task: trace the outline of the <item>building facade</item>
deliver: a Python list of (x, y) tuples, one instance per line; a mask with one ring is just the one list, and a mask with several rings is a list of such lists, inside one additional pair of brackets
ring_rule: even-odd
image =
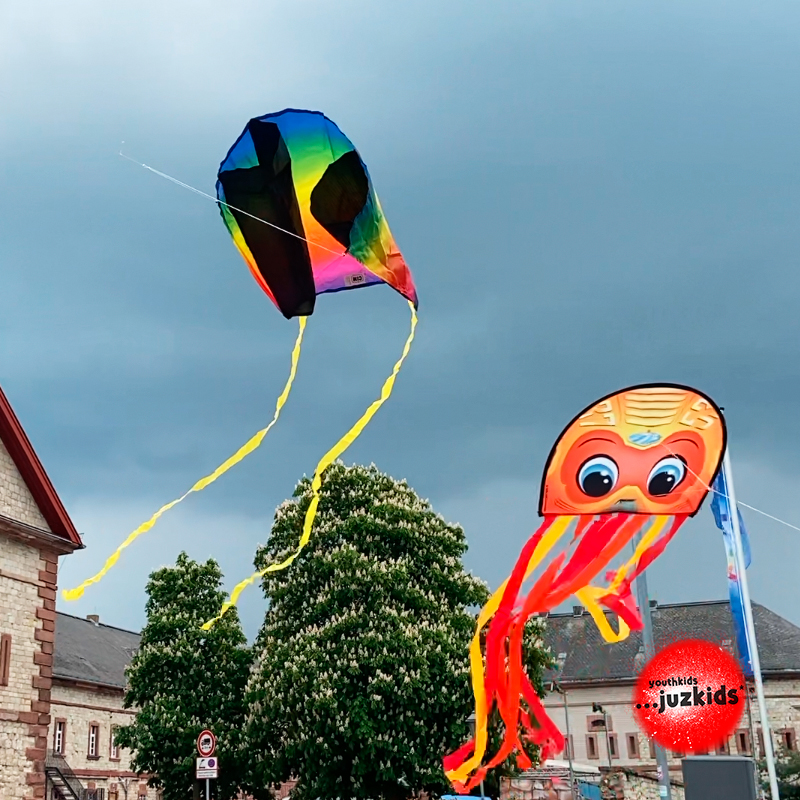
[(146, 778), (130, 771), (130, 754), (114, 746), (113, 728), (127, 723), (134, 712), (122, 709), (125, 680), (124, 671), (139, 643), (139, 635), (100, 625), (97, 619), (82, 620), (55, 612), (59, 558), (83, 547), (82, 542), (4, 393), (0, 389), (0, 800), (76, 800), (155, 800), (156, 792), (146, 787)]
[[(574, 760), (604, 768), (629, 768), (646, 775), (656, 775), (656, 760), (652, 743), (639, 731), (632, 713), (632, 695), (638, 673), (645, 661), (641, 632), (632, 632), (626, 641), (609, 645), (603, 641), (590, 615), (581, 606), (575, 606), (572, 613), (548, 615), (546, 639), (560, 667), (548, 674), (548, 680), (557, 681), (563, 693), (551, 692), (544, 702), (547, 712), (564, 733), (569, 726), (568, 746)], [(794, 751), (798, 749), (797, 736), (800, 731), (800, 629), (760, 604), (753, 603), (753, 612), (773, 744), (776, 753), (781, 747)], [(713, 642), (733, 652), (735, 642), (729, 603), (725, 601), (659, 605), (651, 602), (654, 634), (657, 650), (680, 639), (700, 639)], [(715, 749), (716, 754), (764, 756), (763, 732), (752, 687), (751, 696), (746, 703), (739, 729)], [(668, 753), (672, 778), (680, 779), (682, 753)], [(608, 731), (604, 725), (604, 715), (593, 710), (594, 705), (600, 705), (607, 715)]]
[(48, 732), (51, 721), (51, 700), (56, 616), (55, 607), (59, 558), (82, 547), (81, 540), (4, 394), (0, 389), (0, 599), (0, 766), (0, 799), (5, 800), (26, 800), (45, 797)]
[(87, 800), (157, 800), (158, 792), (147, 787), (147, 775), (138, 775), (130, 769), (130, 752), (115, 745), (114, 730), (130, 723), (135, 711), (123, 708), (125, 684), (125, 669), (139, 646), (140, 638), (138, 634), (102, 624), (97, 616), (92, 615), (85, 619), (57, 612), (49, 742), (52, 763), (64, 762), (76, 779), (87, 791)]

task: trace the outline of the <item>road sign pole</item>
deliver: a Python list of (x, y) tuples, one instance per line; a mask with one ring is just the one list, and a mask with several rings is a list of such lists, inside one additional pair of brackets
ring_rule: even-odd
[(206, 778), (206, 800), (210, 800), (210, 779)]

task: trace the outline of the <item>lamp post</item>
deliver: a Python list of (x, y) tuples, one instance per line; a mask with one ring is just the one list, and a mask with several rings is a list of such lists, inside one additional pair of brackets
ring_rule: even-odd
[(570, 792), (573, 800), (575, 800), (575, 796), (576, 784), (574, 771), (571, 738), (569, 723), (569, 717), (567, 693), (559, 683), (551, 681), (551, 691), (554, 691), (562, 696), (565, 716), (565, 726), (567, 742), (567, 750), (570, 780)]
[[(643, 624), (642, 636), (645, 658), (649, 662), (655, 655), (654, 635), (646, 572), (642, 571), (635, 579), (638, 604)], [(667, 754), (663, 747), (652, 739), (655, 750), (660, 799), (672, 800), (671, 789), (671, 781)], [(637, 533), (633, 538), (632, 543), (633, 552), (635, 553), (641, 541), (641, 533)]]
[(605, 732), (606, 745), (609, 770), (613, 769), (612, 764), (612, 758), (610, 746), (610, 741), (608, 727), (607, 713), (601, 705), (593, 702), (592, 707), (593, 713), (599, 713), (603, 715), (603, 725)]
[[(471, 737), (474, 738), (476, 729), (476, 717), (473, 711), (467, 720), (469, 727)], [(480, 784), (481, 797), (484, 798), (484, 786), (483, 779), (481, 779)]]

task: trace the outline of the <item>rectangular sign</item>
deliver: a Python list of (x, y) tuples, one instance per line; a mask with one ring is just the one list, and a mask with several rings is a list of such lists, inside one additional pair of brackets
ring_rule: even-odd
[(197, 758), (196, 763), (196, 779), (217, 779), (219, 771), (218, 766), (218, 760), (215, 756), (208, 758)]

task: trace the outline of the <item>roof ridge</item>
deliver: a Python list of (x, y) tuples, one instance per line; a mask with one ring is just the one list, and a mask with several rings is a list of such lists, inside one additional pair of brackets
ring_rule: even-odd
[(34, 449), (26, 433), (1, 387), (0, 388), (0, 438), (44, 518), (54, 535), (69, 542), (77, 548), (84, 548), (82, 540)]
[(56, 616), (67, 617), (98, 627), (102, 627), (111, 629), (135, 635), (139, 637), (142, 635), (140, 631), (133, 631), (129, 629), (100, 622), (95, 623), (85, 617), (78, 616), (59, 611), (56, 611)]

